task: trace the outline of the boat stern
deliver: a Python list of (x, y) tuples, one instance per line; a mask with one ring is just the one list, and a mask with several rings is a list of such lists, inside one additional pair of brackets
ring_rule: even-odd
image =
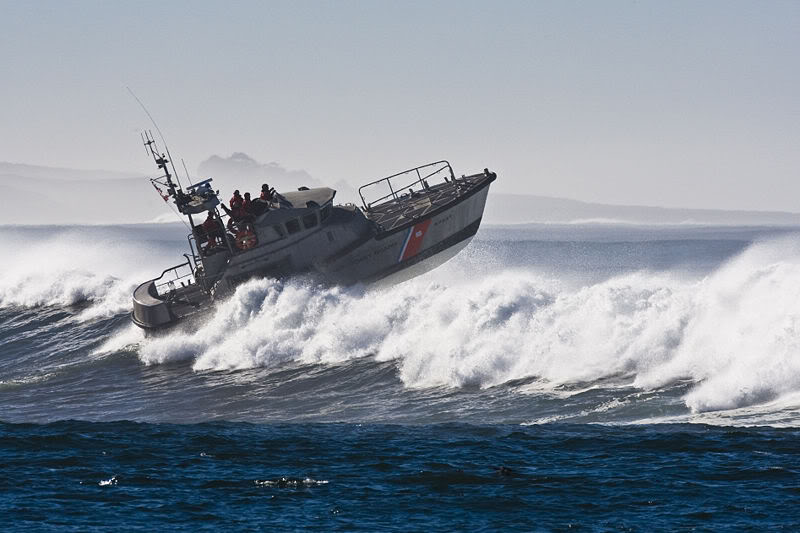
[(131, 317), (133, 322), (138, 326), (144, 329), (157, 329), (168, 325), (174, 321), (168, 303), (159, 297), (156, 287), (156, 279), (144, 282), (136, 288), (133, 294), (133, 309)]

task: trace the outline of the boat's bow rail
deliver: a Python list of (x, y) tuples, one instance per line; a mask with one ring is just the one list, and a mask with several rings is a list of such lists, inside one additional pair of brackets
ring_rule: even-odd
[(191, 261), (187, 258), (186, 262), (180, 264), (166, 269), (162, 273), (159, 277), (152, 280), (156, 292), (159, 297), (167, 296), (178, 288), (187, 286), (193, 284), (194, 280), (194, 271), (192, 267)]
[[(406, 171), (365, 185), (362, 189), (386, 182), (391, 190), (390, 194), (370, 203), (365, 202), (364, 209), (366, 216), (378, 224), (383, 231), (390, 231), (448, 208), (494, 181), (497, 175), (485, 168), (483, 173), (457, 178), (453, 175), (449, 163), (442, 161)], [(408, 176), (409, 172), (419, 176), (416, 182), (402, 190), (398, 190), (391, 185), (392, 179)], [(434, 171), (424, 172), (431, 169)]]
[(187, 261), (176, 266), (165, 269), (159, 277), (145, 282), (140, 285), (135, 289), (133, 297), (133, 311), (132, 316), (134, 323), (145, 329), (155, 329), (172, 323), (197, 311), (203, 303), (207, 303), (209, 296), (199, 284), (193, 282), (194, 273), (191, 262), (187, 257)]
[[(433, 184), (455, 180), (453, 169), (448, 161), (443, 160), (412, 168), (368, 183), (359, 188), (359, 193), (365, 211), (369, 211), (382, 204), (397, 200), (407, 193), (412, 194), (417, 191), (427, 190)], [(368, 201), (368, 197), (375, 197), (375, 198)]]

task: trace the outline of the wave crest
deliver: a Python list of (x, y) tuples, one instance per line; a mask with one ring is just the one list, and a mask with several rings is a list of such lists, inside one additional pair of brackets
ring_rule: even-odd
[(212, 318), (195, 333), (178, 333), (143, 343), (139, 356), (147, 365), (190, 358), (196, 371), (278, 366), (287, 363), (336, 363), (369, 355), (385, 361), (396, 361), (400, 378), (407, 387), (489, 387), (534, 376), (554, 388), (565, 383), (586, 382), (619, 375), (646, 391), (689, 378), (696, 383), (683, 400), (692, 411), (730, 409), (765, 402), (800, 390), (800, 249), (787, 250), (785, 240), (756, 245), (703, 280), (686, 280), (672, 275), (641, 272), (574, 289), (528, 272), (504, 272), (474, 280), (439, 282), (423, 277), (389, 289), (323, 288), (309, 283), (256, 280), (241, 286), (230, 299), (220, 304)]
[(0, 232), (0, 252), (6, 260), (0, 273), (0, 308), (17, 307), (30, 308), (44, 306), (62, 307), (85, 303), (90, 303), (76, 318), (80, 320), (109, 317), (130, 311), (132, 289), (167, 261), (163, 252), (171, 247), (171, 243), (162, 239), (149, 243), (141, 242), (140, 230), (123, 227), (1, 227)]

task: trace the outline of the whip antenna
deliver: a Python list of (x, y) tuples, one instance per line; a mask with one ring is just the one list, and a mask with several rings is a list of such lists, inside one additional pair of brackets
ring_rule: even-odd
[(126, 86), (125, 88), (129, 93), (136, 101), (148, 117), (152, 123), (157, 132), (158, 132), (163, 144), (164, 144), (165, 148), (167, 144), (161, 131), (156, 122), (145, 106), (139, 98), (135, 94), (130, 87)]
[(130, 87), (126, 86), (125, 88), (136, 101), (148, 117), (157, 131), (166, 151), (166, 153), (173, 168), (173, 172), (178, 182), (179, 187), (182, 187), (179, 176), (175, 168), (168, 146), (162, 133), (155, 120), (142, 102), (135, 94)]
[(188, 180), (190, 185), (194, 185), (192, 183), (192, 181), (187, 168), (185, 162), (183, 158), (181, 158), (181, 161)]

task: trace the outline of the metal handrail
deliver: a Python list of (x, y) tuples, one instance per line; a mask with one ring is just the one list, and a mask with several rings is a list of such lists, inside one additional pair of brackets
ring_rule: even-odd
[(189, 254), (183, 254), (186, 259), (191, 262), (190, 267), (193, 274), (197, 269), (197, 264), (199, 259), (198, 255), (200, 248), (196, 240), (195, 236), (194, 231), (187, 235), (187, 239), (190, 249), (191, 257), (190, 259)]
[[(159, 289), (165, 286), (170, 287), (170, 292), (176, 289), (175, 283), (186, 279), (187, 278), (193, 277), (191, 262), (187, 258), (187, 261), (172, 267), (165, 269), (157, 279), (156, 277), (153, 281), (155, 285), (156, 291), (160, 296), (162, 294)], [(175, 277), (161, 283), (157, 282), (166, 276), (170, 272), (174, 272)], [(189, 267), (189, 273), (187, 274), (179, 275), (178, 269), (183, 267)]]
[[(378, 204), (391, 197), (394, 201), (398, 199), (398, 191), (403, 191), (407, 189), (412, 188), (416, 185), (420, 185), (424, 188), (428, 188), (427, 179), (436, 175), (445, 170), (449, 170), (450, 178), (455, 180), (455, 176), (452, 168), (449, 162), (445, 160), (441, 160), (416, 167), (376, 180), (361, 186), (358, 190), (365, 210), (369, 210), (374, 205)], [(390, 193), (368, 203), (364, 197), (363, 190), (385, 181), (388, 184)], [(417, 179), (409, 184), (395, 188), (392, 183), (392, 179), (408, 174), (413, 172), (417, 173)], [(420, 172), (421, 169), (425, 169), (438, 165), (444, 165), (423, 176)]]

